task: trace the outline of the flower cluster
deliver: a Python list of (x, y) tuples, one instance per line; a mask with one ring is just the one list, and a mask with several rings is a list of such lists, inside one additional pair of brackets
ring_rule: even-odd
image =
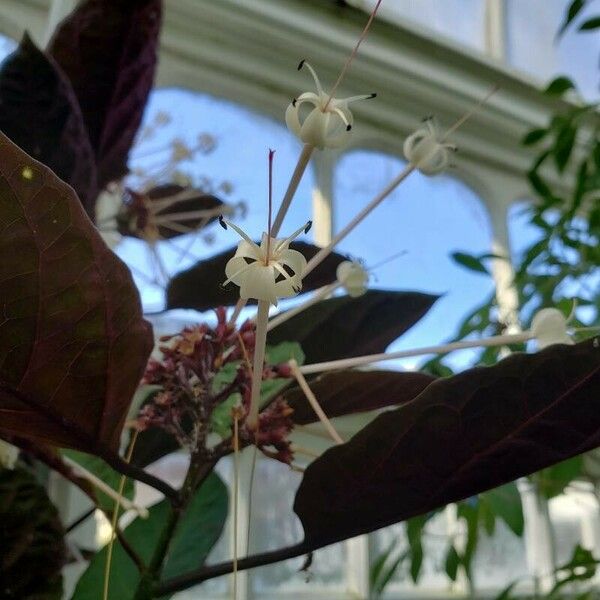
[[(228, 323), (225, 308), (218, 308), (216, 327), (204, 323), (186, 328), (176, 335), (161, 338), (162, 360), (150, 359), (142, 383), (159, 388), (141, 408), (135, 425), (140, 432), (156, 426), (175, 437), (181, 446), (191, 451), (211, 452), (208, 435), (213, 432), (213, 416), (220, 406), (232, 411), (230, 401), (237, 394), (240, 400), (237, 412), (243, 415), (240, 421), (240, 440), (245, 445), (254, 443), (266, 454), (287, 463), (291, 462), (292, 455), (287, 437), (292, 428), (291, 411), (283, 401), (278, 399), (271, 403), (260, 416), (258, 430), (250, 430), (245, 423), (249, 408), (252, 373), (248, 363), (255, 346), (255, 325), (248, 320), (238, 328)], [(264, 380), (290, 376), (284, 368), (280, 369), (275, 365), (266, 365), (262, 375)], [(232, 445), (225, 439), (220, 450), (231, 451)]]

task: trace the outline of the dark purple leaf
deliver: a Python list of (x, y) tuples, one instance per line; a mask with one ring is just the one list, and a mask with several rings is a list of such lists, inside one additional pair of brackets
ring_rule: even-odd
[[(373, 370), (371, 371), (340, 371), (324, 374), (311, 381), (310, 386), (328, 417), (333, 417), (362, 412), (393, 406), (399, 406), (413, 399), (437, 378), (424, 373)], [(308, 424), (319, 421), (300, 388), (295, 387), (284, 394), (285, 399), (294, 410), (293, 419), (296, 424)]]
[(275, 345), (287, 340), (299, 341), (306, 356), (305, 364), (382, 352), (396, 339), (421, 319), (428, 311), (437, 299), (437, 296), (414, 292), (372, 290), (355, 299), (347, 296), (333, 298), (313, 305), (272, 330), (268, 337), (269, 344)]
[[(224, 288), (221, 284), (226, 280), (225, 271), (226, 263), (233, 257), (236, 247), (199, 262), (193, 267), (176, 275), (171, 280), (167, 288), (167, 309), (188, 308), (202, 311), (219, 306), (228, 306), (235, 305), (239, 299), (239, 288), (232, 283)], [(308, 292), (329, 284), (336, 280), (336, 270), (338, 265), (347, 258), (337, 253), (331, 253), (320, 265), (309, 274), (303, 282), (303, 291)], [(308, 262), (321, 248), (306, 242), (297, 241), (290, 244), (290, 248), (301, 252)], [(279, 339), (281, 341), (296, 340), (295, 337)]]
[[(118, 217), (118, 229), (121, 235), (145, 239), (157, 233), (161, 239), (170, 239), (181, 235), (192, 230), (199, 230), (216, 220), (219, 213), (218, 209), (224, 206), (224, 202), (212, 195), (201, 191), (171, 183), (154, 187), (144, 193), (128, 190), (125, 200), (123, 212)], [(178, 198), (183, 198), (167, 208), (153, 209), (153, 201), (174, 200)], [(188, 218), (189, 214), (197, 211), (212, 211), (216, 216)], [(159, 224), (154, 221), (156, 217), (168, 217), (171, 222)]]
[(152, 329), (142, 317), (139, 295), (127, 267), (105, 245), (94, 226), (85, 215), (72, 189), (61, 181), (46, 167), (36, 162), (0, 133), (0, 305), (3, 309), (0, 324), (0, 433), (64, 447), (71, 447), (94, 453), (97, 445), (116, 450), (127, 411), (153, 345)]
[(96, 157), (98, 168), (98, 181), (101, 188), (111, 181), (117, 180), (127, 173), (128, 155), (141, 122), (145, 106), (153, 83), (157, 60), (157, 52), (162, 10), (162, 0), (84, 0), (68, 18), (61, 23), (49, 45), (49, 52), (70, 79), (80, 104)]
[(94, 210), (97, 191), (95, 159), (81, 113), (77, 99), (69, 82), (55, 62), (36, 47), (26, 33), (18, 49), (7, 57), (0, 68), (0, 130), (27, 153), (53, 170), (58, 176), (75, 189), (89, 217), (94, 220)]
[(50, 501), (45, 490), (35, 479), (31, 473), (21, 469), (14, 470), (0, 469), (0, 547), (2, 551), (0, 557), (0, 579), (3, 599), (8, 600), (58, 599), (62, 597), (62, 576), (61, 571), (67, 559), (67, 551), (64, 538), (65, 533), (57, 511)]
[(555, 345), (535, 354), (515, 354), (492, 367), (479, 367), (431, 384), (411, 402), (396, 410), (381, 415), (346, 444), (332, 448), (309, 466), (296, 496), (295, 509), (303, 524), (308, 545), (314, 548), (378, 529), (482, 492), (600, 446), (600, 337), (573, 346)]

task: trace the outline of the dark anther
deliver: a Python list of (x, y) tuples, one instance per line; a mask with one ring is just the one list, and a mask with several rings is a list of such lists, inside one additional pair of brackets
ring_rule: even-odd
[(299, 64), (297, 68), (297, 70), (301, 70), (305, 62), (305, 59), (302, 59)]
[(373, 93), (366, 99), (371, 99), (377, 97), (377, 93)]
[(304, 233), (307, 234), (310, 230), (312, 226), (312, 220), (309, 220), (304, 230)]
[(294, 106), (295, 108), (297, 100), (295, 97), (292, 101), (292, 106)]
[(422, 122), (426, 122), (434, 119), (433, 115), (428, 115), (422, 119)]
[(227, 225), (225, 222), (223, 215), (219, 215), (219, 223), (223, 229), (227, 230)]
[(346, 131), (350, 131), (352, 129), (352, 125), (350, 124), (349, 123), (346, 127)]

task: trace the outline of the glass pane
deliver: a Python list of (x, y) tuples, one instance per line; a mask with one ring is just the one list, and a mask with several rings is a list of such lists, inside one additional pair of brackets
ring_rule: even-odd
[[(296, 490), (301, 480), (301, 475), (292, 471), (286, 466), (273, 461), (259, 460), (257, 465), (252, 504), (252, 521), (250, 549), (251, 553), (262, 552), (292, 545), (301, 541), (303, 534), (301, 523), (291, 510)], [(343, 544), (337, 544), (315, 552), (308, 580), (307, 575), (299, 570), (303, 565), (304, 557), (269, 566), (255, 569), (250, 574), (251, 588), (256, 598), (261, 598), (262, 594), (278, 592), (290, 594), (295, 591), (304, 592), (319, 590), (340, 591), (345, 588), (345, 553)]]
[[(406, 253), (375, 269), (373, 273), (373, 287), (400, 290), (413, 290), (442, 295), (432, 309), (417, 325), (390, 347), (396, 350), (439, 344), (453, 336), (463, 317), (491, 294), (494, 287), (491, 277), (466, 270), (455, 263), (449, 255), (456, 251), (475, 253), (489, 252), (491, 241), (487, 214), (473, 191), (457, 179), (449, 175), (430, 178), (415, 172), (340, 244), (340, 250), (364, 260), (367, 266), (372, 266), (400, 252)], [(403, 162), (390, 156), (369, 151), (354, 151), (342, 157), (335, 174), (336, 206), (336, 228), (340, 228), (403, 169)], [(456, 366), (464, 364), (470, 354), (464, 352), (455, 354)], [(402, 362), (403, 367), (412, 368), (424, 359), (409, 359)]]
[(570, 0), (506, 0), (507, 47), (507, 59), (510, 64), (530, 74), (537, 80), (544, 82), (559, 74), (567, 74), (576, 81), (585, 98), (598, 98), (598, 58), (600, 51), (600, 36), (597, 31), (593, 33), (580, 33), (576, 31), (579, 23), (595, 14), (594, 3), (584, 10), (562, 38), (557, 39), (556, 35), (563, 19)]
[[(384, 18), (402, 24), (413, 22), (419, 25), (467, 46), (483, 51), (485, 47), (484, 27), (485, 9), (485, 0), (384, 0), (378, 13)], [(371, 11), (377, 0), (352, 1), (350, 2)]]

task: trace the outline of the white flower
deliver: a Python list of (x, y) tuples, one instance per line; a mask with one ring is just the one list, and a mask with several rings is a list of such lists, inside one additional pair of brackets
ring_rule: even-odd
[[(298, 67), (299, 71), (304, 65), (308, 68), (314, 79), (317, 92), (304, 92), (287, 107), (285, 117), (288, 128), (305, 143), (320, 149), (342, 147), (349, 142), (353, 123), (353, 116), (348, 107), (350, 103), (360, 100), (374, 98), (376, 94), (355, 96), (342, 99), (332, 98), (324, 91), (314, 70), (306, 61), (301, 61)], [(300, 107), (306, 103), (313, 105), (312, 109), (301, 123), (300, 112)]]
[(540, 350), (548, 346), (555, 344), (566, 344), (570, 345), (575, 344), (567, 332), (567, 328), (568, 322), (562, 312), (555, 308), (545, 308), (536, 313), (533, 317), (530, 330), (537, 342), (537, 345)]
[(221, 217), (220, 222), (225, 229), (230, 226), (242, 237), (234, 257), (229, 260), (225, 270), (227, 278), (223, 285), (232, 282), (240, 287), (240, 298), (245, 299), (251, 298), (270, 302), (276, 306), (279, 298), (295, 296), (302, 288), (302, 275), (306, 265), (306, 260), (300, 252), (289, 249), (289, 244), (302, 233), (309, 230), (312, 222), (308, 223), (286, 239), (276, 239), (263, 232), (260, 246), (251, 240), (248, 235), (235, 225)]
[(449, 163), (450, 152), (455, 152), (457, 149), (455, 145), (445, 142), (439, 132), (438, 126), (431, 116), (424, 120), (425, 125), (416, 131), (405, 140), (403, 148), (404, 154), (408, 161), (417, 169), (426, 175), (435, 175), (445, 170)]
[(0, 468), (13, 469), (17, 460), (19, 452), (18, 448), (0, 439)]
[(364, 267), (357, 261), (344, 261), (338, 265), (336, 273), (337, 279), (342, 285), (350, 297), (358, 297), (364, 294), (367, 290), (368, 278), (368, 274)]

